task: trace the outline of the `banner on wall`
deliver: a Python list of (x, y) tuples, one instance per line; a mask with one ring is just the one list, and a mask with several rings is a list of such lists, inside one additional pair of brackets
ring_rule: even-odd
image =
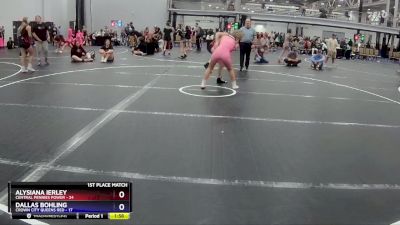
[(120, 27), (120, 29), (123, 25), (122, 20), (111, 20), (111, 27)]

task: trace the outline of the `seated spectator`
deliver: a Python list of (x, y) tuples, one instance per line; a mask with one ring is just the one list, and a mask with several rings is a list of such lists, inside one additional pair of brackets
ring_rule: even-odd
[(310, 54), (311, 52), (312, 43), (311, 42), (309, 38), (307, 38), (304, 42), (304, 46), (305, 54)]
[(265, 49), (261, 47), (257, 49), (255, 58), (255, 62), (261, 64), (265, 63), (269, 63), (264, 57), (265, 50), (263, 50)]
[(298, 57), (297, 53), (295, 51), (291, 51), (287, 56), (288, 57), (284, 59), (284, 63), (285, 62), (287, 66), (293, 66), (297, 67), (298, 64), (302, 62), (301, 61)]
[[(73, 43), (71, 50), (71, 56), (72, 62), (91, 62), (94, 60), (91, 55), (91, 54), (86, 52), (82, 46), (78, 44), (79, 43), (75, 40), (71, 43)], [(94, 58), (94, 55), (93, 56)]]
[(14, 40), (13, 42), (10, 36), (9, 39), (7, 43), (7, 47), (8, 49), (12, 49), (15, 48)]
[(326, 55), (327, 55), (328, 51), (328, 48), (325, 42), (322, 42), (321, 45), (322, 53)]
[(311, 67), (315, 69), (315, 70), (319, 69), (317, 70), (322, 70), (325, 59), (325, 56), (323, 54), (321, 49), (318, 49), (318, 50), (317, 54), (313, 55), (310, 59), (311, 63)]
[(57, 48), (56, 48), (55, 52), (58, 53), (63, 53), (65, 46), (69, 45), (68, 44), (65, 40), (63, 36), (59, 34), (60, 35), (58, 35), (54, 38), (54, 42)]
[(139, 45), (135, 47), (132, 49), (132, 53), (136, 55), (143, 56), (147, 55), (147, 42), (146, 44), (145, 39), (144, 37), (140, 37), (139, 40)]
[(147, 55), (154, 55), (155, 52), (159, 52), (160, 50), (158, 42), (156, 38), (153, 37), (151, 38), (146, 42), (147, 44)]
[(105, 63), (108, 62), (112, 62), (114, 61), (113, 46), (112, 47), (110, 39), (106, 39), (104, 44), (99, 51), (99, 52), (101, 56), (101, 62)]

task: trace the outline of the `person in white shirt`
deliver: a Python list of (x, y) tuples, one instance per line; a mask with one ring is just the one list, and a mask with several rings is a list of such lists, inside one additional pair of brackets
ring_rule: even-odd
[(334, 64), (336, 58), (337, 52), (336, 48), (337, 49), (340, 46), (336, 38), (336, 35), (334, 34), (332, 34), (332, 37), (326, 40), (327, 47), (328, 51), (328, 55), (327, 55), (325, 63), (327, 63), (330, 57), (332, 58), (332, 64)]

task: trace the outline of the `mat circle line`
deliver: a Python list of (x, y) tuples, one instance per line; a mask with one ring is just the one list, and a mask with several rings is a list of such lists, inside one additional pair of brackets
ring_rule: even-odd
[(179, 92), (180, 92), (183, 94), (192, 96), (196, 97), (213, 98), (218, 98), (229, 97), (234, 96), (237, 92), (233, 89), (225, 87), (219, 86), (214, 86), (208, 85), (205, 87), (211, 87), (223, 89), (231, 91), (233, 93), (222, 95), (201, 95), (190, 93), (183, 90), (189, 88), (194, 87), (198, 87), (200, 90), (200, 85), (188, 85), (190, 86), (186, 86), (179, 88)]

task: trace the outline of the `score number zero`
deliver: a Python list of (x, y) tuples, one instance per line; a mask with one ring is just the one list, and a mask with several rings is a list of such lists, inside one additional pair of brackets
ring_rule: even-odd
[[(119, 198), (123, 199), (125, 196), (125, 192), (124, 191), (120, 191), (118, 195)], [(119, 208), (120, 211), (124, 211), (125, 209), (125, 205), (123, 204), (119, 204), (118, 208)]]

